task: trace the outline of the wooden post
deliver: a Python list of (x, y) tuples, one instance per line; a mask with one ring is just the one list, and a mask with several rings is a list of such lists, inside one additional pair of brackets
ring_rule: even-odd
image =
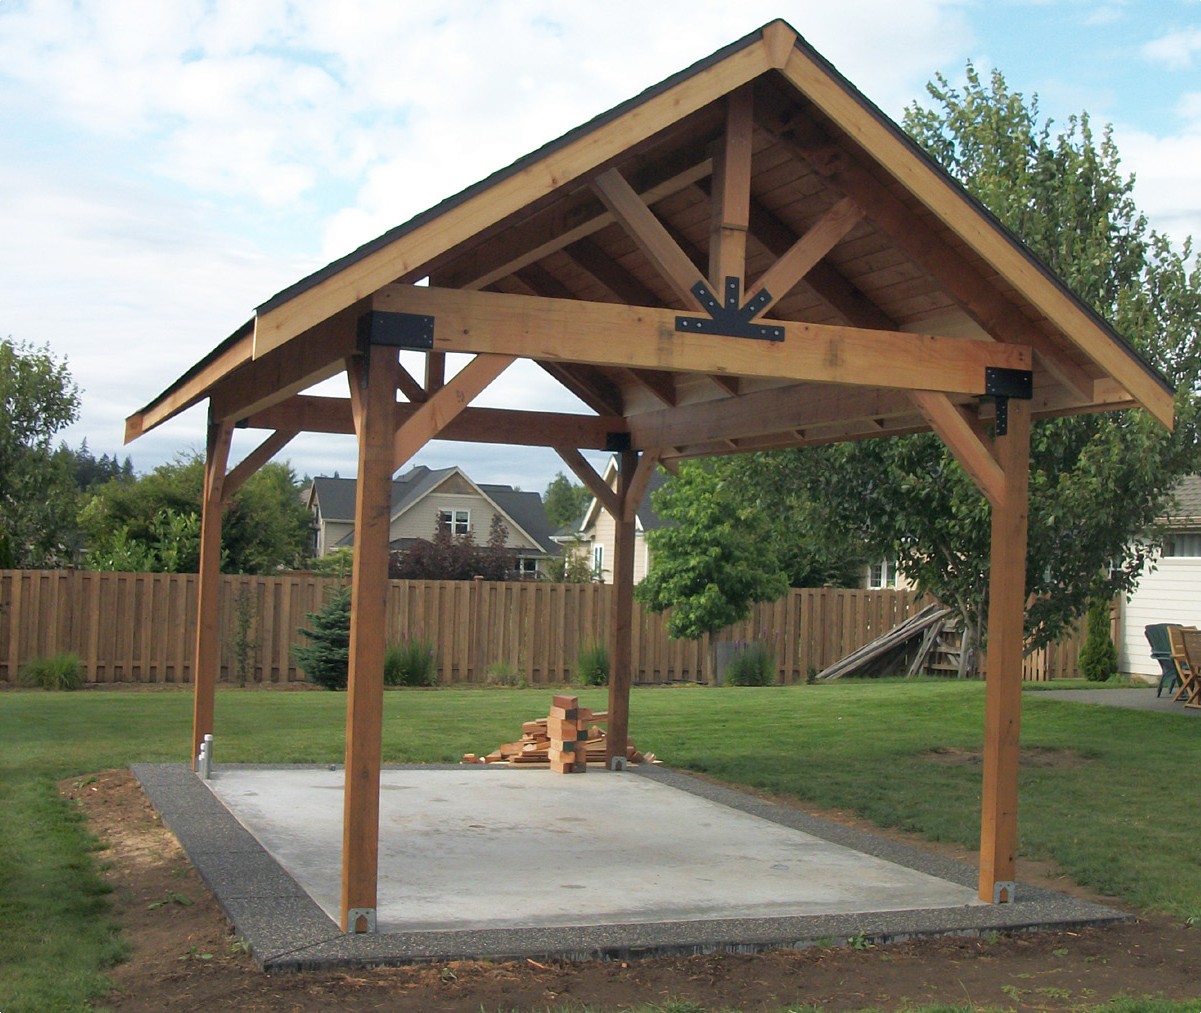
[(993, 503), (992, 514), (981, 829), (979, 896), (984, 902), (1013, 903), (1017, 833), (1018, 770), (1024, 627), (1030, 427), (1030, 401), (1010, 399), (1008, 406), (1008, 433), (997, 436), (995, 442), (1003, 474), (1003, 496)]
[(633, 578), (637, 504), (628, 504), (639, 455), (637, 451), (620, 452), (617, 491), (617, 497), (620, 508), (615, 517), (615, 546), (612, 572), (613, 592), (609, 639), (610, 669), (606, 764), (612, 770), (618, 758), (625, 763), (628, 732), (629, 703), (632, 665)]
[(220, 645), (218, 633), (221, 547), (224, 482), (232, 434), (231, 424), (210, 422), (208, 428), (202, 506), (198, 576), (197, 628), (193, 671), (194, 693), (192, 763), (194, 768), (204, 735), (213, 733), (215, 688), (220, 666)]
[(345, 766), (341, 924), (345, 933), (374, 932), (377, 901), (380, 767), (382, 747), (384, 632), (387, 595), (394, 412), (399, 364), (396, 350), (380, 346), (369, 346), (360, 376), (367, 383), (361, 397), (350, 637)]

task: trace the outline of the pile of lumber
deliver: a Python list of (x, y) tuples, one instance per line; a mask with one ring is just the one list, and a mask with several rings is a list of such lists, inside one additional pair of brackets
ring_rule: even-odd
[[(561, 773), (581, 773), (586, 771), (588, 762), (605, 764), (607, 752), (607, 732), (602, 726), (608, 719), (608, 711), (595, 711), (579, 706), (577, 696), (555, 695), (547, 717), (523, 722), (521, 740), (503, 744), (487, 755), (464, 754), (462, 763), (496, 763), (549, 765), (553, 771)], [(656, 762), (654, 754), (641, 754), (631, 741), (626, 742), (626, 758), (629, 763)]]
[(863, 675), (893, 674), (904, 670), (908, 676), (921, 672), (931, 655), (941, 647), (940, 638), (952, 610), (933, 603), (876, 639), (854, 651), (817, 674), (816, 680), (831, 680), (846, 675)]

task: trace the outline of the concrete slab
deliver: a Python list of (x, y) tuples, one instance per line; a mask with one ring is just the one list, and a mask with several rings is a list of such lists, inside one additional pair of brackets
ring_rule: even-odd
[(264, 968), (291, 969), (475, 957), (556, 956), (576, 958), (795, 946), (864, 936), (879, 941), (909, 936), (1087, 924), (1124, 918), (1123, 913), (1040, 890), (1019, 888), (1016, 903), (997, 906), (977, 902), (974, 869), (663, 768), (564, 776), (545, 771), (492, 766), (387, 768), (381, 775), (381, 853), (376, 935), (344, 936), (338, 929), (343, 776), (341, 768), (219, 767), (207, 786), (183, 766), (139, 766), (133, 771)]
[(1165, 692), (1157, 697), (1155, 687), (1053, 690), (1028, 691), (1026, 699), (1051, 699), (1076, 703), (1100, 705), (1197, 717), (1201, 717), (1201, 708), (1189, 707), (1173, 699), (1174, 693)]

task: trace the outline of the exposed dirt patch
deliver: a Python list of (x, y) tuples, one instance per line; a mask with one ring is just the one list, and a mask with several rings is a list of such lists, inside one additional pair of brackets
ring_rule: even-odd
[[(114, 989), (103, 1004), (121, 1012), (215, 1008), (293, 1011), (351, 1009), (482, 1011), (558, 1008), (575, 1004), (615, 1011), (634, 1004), (686, 999), (712, 1010), (761, 1010), (816, 1003), (832, 1011), (941, 1003), (1027, 1010), (1065, 1010), (1122, 995), (1151, 995), (1183, 1000), (1201, 997), (1196, 958), (1201, 948), (1201, 932), (1158, 916), (1104, 928), (979, 939), (928, 940), (862, 950), (847, 947), (774, 952), (750, 956), (724, 954), (687, 958), (655, 958), (637, 962), (537, 963), (459, 962), (347, 973), (263, 974), (239, 948), (222, 914), (127, 770), (64, 781), (60, 789), (84, 808), (94, 833), (109, 846), (101, 854), (119, 918), (132, 948), (131, 960), (112, 971)], [(1062, 889), (1066, 882), (1051, 870), (1020, 869), (1022, 880), (1041, 880)], [(909, 835), (889, 834), (923, 847)]]
[[(1021, 751), (1021, 762), (1023, 766), (1054, 769), (1070, 769), (1090, 763), (1090, 758), (1072, 749), (1047, 747), (1022, 746)], [(923, 758), (932, 762), (954, 765), (980, 766), (982, 762), (982, 751), (977, 749), (970, 750), (951, 747), (940, 747), (923, 754)]]

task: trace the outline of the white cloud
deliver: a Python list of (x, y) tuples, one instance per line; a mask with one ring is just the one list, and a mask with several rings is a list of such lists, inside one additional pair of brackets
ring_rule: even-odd
[(1201, 28), (1192, 28), (1179, 30), (1162, 36), (1143, 45), (1140, 51), (1145, 58), (1172, 70), (1184, 69), (1192, 65), (1194, 58), (1201, 50)]

